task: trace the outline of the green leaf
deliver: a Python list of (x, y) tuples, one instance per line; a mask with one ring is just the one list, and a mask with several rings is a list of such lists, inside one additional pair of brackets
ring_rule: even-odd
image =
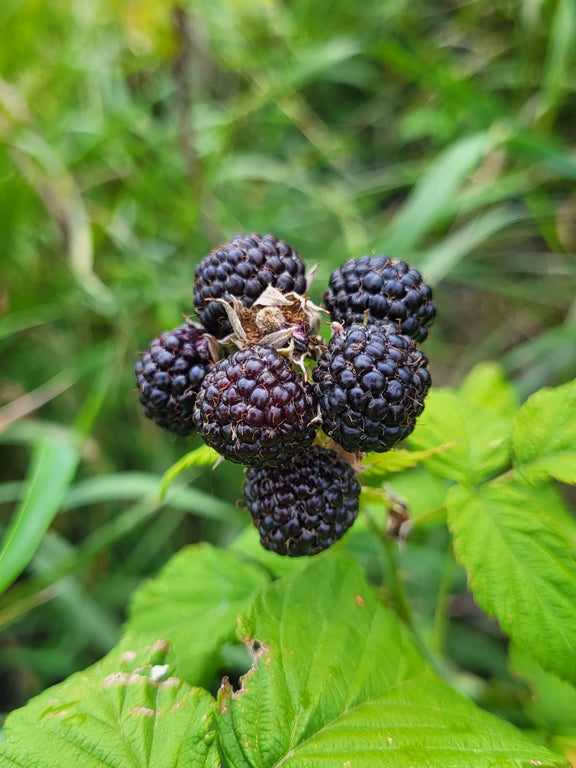
[(384, 765), (396, 768), (426, 768), (433, 765), (445, 768), (531, 768), (535, 765), (547, 767), (566, 765), (564, 761), (543, 748), (532, 744), (511, 726), (482, 711), (430, 674), (424, 674), (418, 679), (400, 682), (381, 695), (373, 698), (347, 711), (329, 726), (314, 734), (292, 752), (282, 764), (286, 768), (345, 765), (361, 768), (380, 768)]
[(475, 490), (459, 486), (452, 488), (447, 497), (448, 523), (453, 536), (456, 557), (466, 568), (473, 593), (480, 606), (490, 614), (496, 615), (502, 627), (519, 646), (529, 651), (545, 668), (570, 681), (576, 682), (576, 568), (574, 547), (557, 530), (545, 507), (540, 504), (538, 496), (530, 487), (515, 484), (493, 483)]
[(465, 379), (459, 389), (459, 396), (462, 402), (471, 408), (479, 407), (497, 417), (505, 419), (510, 418), (512, 414), (519, 406), (518, 398), (513, 388), (506, 379), (503, 371), (497, 364), (490, 362), (486, 362), (476, 365)]
[(527, 680), (532, 691), (523, 698), (523, 707), (536, 727), (544, 731), (549, 735), (576, 736), (576, 688), (572, 685), (545, 671), (532, 656), (513, 645), (510, 656), (510, 666), (515, 673)]
[(74, 765), (86, 768), (148, 768), (216, 768), (219, 762), (214, 739), (212, 710), (215, 702), (207, 691), (191, 687), (173, 674), (174, 661), (166, 641), (161, 640), (144, 649), (134, 648), (129, 639), (94, 666), (71, 677), (63, 683), (47, 690), (8, 717), (4, 731), (6, 741), (0, 745), (0, 762), (3, 767), (50, 768), (69, 768)]
[(260, 542), (260, 537), (255, 525), (247, 525), (230, 546), (230, 551), (237, 553), (243, 558), (261, 566), (272, 576), (277, 578), (288, 575), (303, 568), (306, 564), (307, 559), (303, 557), (291, 557), (281, 556), (264, 548)]
[(531, 493), (534, 499), (537, 499), (538, 506), (545, 511), (545, 515), (553, 520), (554, 527), (559, 531), (566, 540), (570, 541), (573, 547), (576, 547), (576, 517), (573, 510), (568, 506), (567, 500), (562, 492), (562, 487), (555, 483), (547, 483), (537, 486), (531, 486)]
[(58, 510), (76, 471), (79, 459), (79, 441), (67, 438), (64, 433), (56, 434), (43, 436), (34, 447), (31, 465), (28, 475), (26, 495), (17, 509), (5, 535), (0, 552), (0, 593), (12, 584), (29, 563)]
[(552, 477), (562, 482), (576, 484), (576, 405), (576, 379), (562, 386), (542, 389), (527, 400), (516, 416), (513, 433), (513, 449), (515, 465), (523, 478), (531, 482), (538, 482), (548, 477)]
[(409, 446), (417, 451), (426, 451), (445, 444), (452, 446), (444, 454), (431, 456), (426, 462), (426, 466), (441, 476), (456, 480), (464, 480), (468, 477), (469, 465), (470, 440), (466, 426), (466, 416), (461, 407), (456, 392), (446, 388), (432, 388), (426, 400), (425, 409), (408, 441)]
[(429, 520), (436, 520), (438, 516), (445, 515), (442, 509), (449, 486), (448, 481), (429, 471), (424, 467), (419, 467), (393, 477), (390, 482), (394, 495), (402, 500), (406, 505), (411, 519), (416, 525), (423, 524)]
[(381, 454), (368, 454), (362, 461), (362, 478), (374, 475), (382, 476), (388, 474), (401, 472), (406, 469), (415, 467), (431, 457), (435, 455), (440, 454), (452, 448), (455, 442), (421, 451), (411, 451), (403, 449), (397, 449)]
[(396, 617), (379, 602), (356, 563), (330, 552), (316, 558), (302, 572), (269, 585), (257, 598), (242, 631), (254, 655), (254, 666), (242, 679), (242, 688), (234, 693), (225, 681), (220, 692), (217, 719), (219, 743), (224, 764), (236, 768), (291, 768), (347, 766), (367, 768), (423, 766), (527, 767), (531, 759), (546, 767), (558, 764), (549, 752), (526, 741), (513, 727), (481, 711), (432, 675)]
[(178, 661), (178, 673), (191, 684), (209, 684), (219, 664), (218, 651), (223, 644), (234, 640), (237, 616), (247, 610), (254, 594), (270, 580), (264, 568), (246, 561), (240, 554), (217, 549), (207, 544), (198, 544), (182, 550), (171, 559), (158, 577), (144, 584), (133, 597), (127, 628), (136, 632), (167, 637)]
[(206, 445), (202, 445), (196, 449), (186, 454), (179, 460), (172, 465), (163, 475), (159, 492), (160, 498), (164, 498), (171, 484), (180, 473), (192, 467), (203, 466), (209, 466), (215, 464), (220, 457), (213, 449)]
[(410, 446), (421, 451), (446, 446), (447, 450), (425, 460), (426, 466), (444, 477), (459, 481), (478, 482), (508, 466), (509, 460), (512, 420), (516, 404), (516, 396), (497, 365), (485, 363), (475, 367), (458, 390), (443, 388), (432, 389), (427, 399), (425, 409), (409, 442)]

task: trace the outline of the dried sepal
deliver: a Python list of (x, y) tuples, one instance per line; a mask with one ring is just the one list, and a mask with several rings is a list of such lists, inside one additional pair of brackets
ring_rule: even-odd
[(273, 348), (296, 364), (302, 365), (304, 357), (309, 354), (317, 342), (316, 333), (319, 327), (323, 310), (306, 297), (295, 293), (284, 294), (272, 286), (268, 287), (249, 309), (233, 296), (230, 302), (217, 298), (224, 308), (233, 332), (221, 342), (232, 343), (241, 348), (257, 344)]

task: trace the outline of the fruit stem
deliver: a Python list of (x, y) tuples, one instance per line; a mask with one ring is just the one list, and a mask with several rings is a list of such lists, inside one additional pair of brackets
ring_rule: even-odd
[(396, 544), (390, 540), (384, 529), (377, 523), (369, 513), (365, 513), (370, 527), (384, 546), (388, 567), (390, 581), (389, 588), (397, 612), (401, 619), (414, 631), (414, 624), (412, 611), (404, 589), (399, 571)]
[(398, 562), (398, 544), (392, 541), (384, 532), (381, 537), (384, 545), (388, 562), (391, 583), (390, 587), (392, 592), (398, 613), (405, 623), (414, 631), (414, 619), (412, 610), (404, 588)]
[(397, 555), (398, 544), (389, 537), (384, 529), (366, 512), (369, 527), (374, 531), (378, 539), (383, 545), (387, 560), (390, 581), (389, 588), (397, 614), (410, 630), (414, 641), (419, 651), (430, 664), (437, 674), (441, 675), (437, 660), (422, 638), (414, 620), (414, 615), (404, 588), (400, 573)]
[(440, 585), (435, 607), (434, 618), (430, 643), (433, 652), (439, 655), (443, 654), (448, 624), (448, 606), (451, 596), (451, 590), (454, 576), (455, 562), (451, 549), (450, 542), (448, 541), (441, 578)]

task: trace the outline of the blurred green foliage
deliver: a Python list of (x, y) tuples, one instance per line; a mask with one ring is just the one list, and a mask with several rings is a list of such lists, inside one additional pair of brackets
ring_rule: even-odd
[[(193, 468), (162, 502), (157, 493), (163, 471), (197, 443), (164, 435), (139, 414), (132, 370), (136, 355), (155, 334), (180, 324), (182, 314), (191, 313), (194, 266), (207, 251), (238, 232), (271, 232), (293, 244), (309, 265), (320, 263), (311, 295), (318, 301), (332, 269), (345, 259), (374, 249), (410, 259), (434, 286), (439, 317), (427, 347), (436, 383), (456, 383), (476, 361), (497, 358), (524, 397), (542, 385), (560, 383), (576, 374), (576, 216), (574, 122), (576, 115), (576, 7), (573, 0), (477, 2), (365, 1), (198, 0), (174, 5), (168, 1), (2, 0), (0, 14), (0, 216), (2, 236), (0, 299), (0, 450), (4, 476), (0, 485), (0, 524), (7, 540), (17, 526), (30, 526), (29, 548), (12, 567), (13, 586), (0, 598), (0, 713), (102, 655), (114, 644), (130, 593), (184, 544), (203, 539), (226, 545), (246, 522), (236, 504), (243, 476), (240, 467)], [(490, 623), (467, 655), (468, 626), (458, 619), (462, 642), (452, 652), (452, 663), (495, 682), (485, 697), (496, 711), (513, 705), (498, 634)], [(415, 551), (433, 586), (442, 578), (445, 541), (435, 533)]]

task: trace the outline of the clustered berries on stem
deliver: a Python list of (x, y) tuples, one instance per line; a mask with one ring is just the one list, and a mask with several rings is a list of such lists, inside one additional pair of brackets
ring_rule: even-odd
[[(361, 453), (389, 451), (412, 432), (430, 386), (428, 361), (417, 345), (426, 339), (435, 314), (431, 291), (417, 271), (404, 262), (379, 255), (350, 259), (332, 273), (321, 309), (306, 296), (311, 280), (300, 257), (290, 246), (272, 235), (239, 236), (208, 254), (195, 268), (194, 305), (201, 324), (186, 323), (155, 338), (134, 367), (143, 413), (158, 425), (183, 437), (198, 432), (206, 443), (225, 458), (248, 467), (243, 495), (264, 547), (281, 555), (296, 556), (319, 554), (341, 538), (357, 518), (360, 488), (352, 462)], [(318, 334), (323, 312), (330, 314), (332, 335), (327, 345)], [(316, 364), (309, 383), (306, 365)]]

